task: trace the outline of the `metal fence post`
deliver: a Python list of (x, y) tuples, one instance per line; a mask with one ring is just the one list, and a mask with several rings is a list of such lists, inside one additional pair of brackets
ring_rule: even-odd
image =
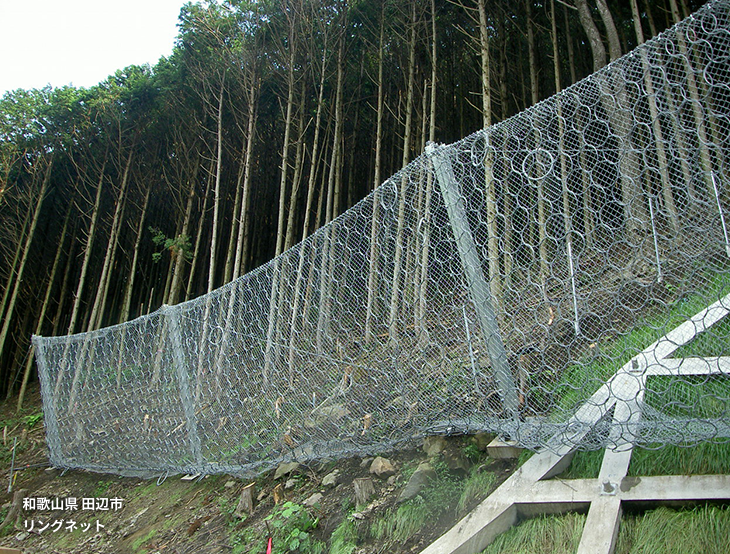
[(169, 322), (169, 330), (172, 348), (173, 362), (180, 389), (180, 396), (185, 415), (189, 441), (190, 451), (197, 469), (202, 469), (203, 461), (202, 462), (201, 441), (198, 432), (198, 422), (193, 403), (188, 374), (185, 368), (184, 355), (179, 324), (179, 307), (162, 306), (162, 311)]
[(433, 164), (434, 171), (447, 209), (449, 220), (457, 245), (470, 293), (486, 343), (487, 350), (492, 364), (502, 400), (503, 410), (508, 417), (518, 418), (518, 392), (509, 366), (505, 349), (497, 322), (491, 298), (491, 292), (482, 270), (481, 264), (466, 213), (464, 197), (460, 193), (459, 186), (455, 178), (451, 162), (444, 150), (429, 143), (426, 151)]
[(46, 443), (48, 448), (51, 467), (67, 467), (63, 451), (63, 444), (60, 436), (58, 420), (56, 409), (58, 401), (57, 395), (54, 391), (53, 380), (48, 367), (46, 348), (47, 342), (33, 334), (32, 341), (35, 351), (39, 380), (41, 388), (41, 394), (43, 399), (44, 425), (46, 433)]

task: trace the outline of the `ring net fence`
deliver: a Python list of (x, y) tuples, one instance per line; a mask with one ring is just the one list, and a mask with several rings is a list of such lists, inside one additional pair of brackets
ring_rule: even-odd
[[(621, 440), (647, 447), (728, 440), (730, 386), (726, 361), (730, 325), (720, 321), (694, 338), (674, 339), (670, 332), (682, 323), (696, 329), (694, 315), (711, 304), (730, 310), (730, 265), (728, 168), (730, 121), (730, 1), (714, 1), (684, 21), (596, 73), (514, 117), (446, 146), (434, 145), (351, 209), (266, 265), (202, 297), (109, 328), (65, 337), (34, 337), (51, 462), (56, 466), (110, 472), (258, 473), (285, 461), (381, 452), (425, 434), (492, 431), (533, 449), (558, 444), (585, 449), (600, 449), (618, 438), (606, 425), (619, 390), (598, 394), (627, 363), (641, 382), (641, 416), (625, 427)], [(663, 337), (671, 343), (664, 366), (704, 365), (705, 371), (647, 374), (635, 362)], [(600, 415), (583, 420), (575, 415), (587, 406)]]

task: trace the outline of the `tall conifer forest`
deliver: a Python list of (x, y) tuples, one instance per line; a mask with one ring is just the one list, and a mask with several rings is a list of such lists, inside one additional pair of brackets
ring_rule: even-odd
[(427, 142), (448, 143), (510, 117), (588, 75), (697, 10), (701, 0), (210, 0), (183, 5), (173, 54), (152, 66), (128, 66), (91, 88), (62, 87), (11, 91), (0, 99), (0, 392), (9, 399), (36, 379), (30, 342), (32, 334), (61, 335), (101, 329), (204, 294), (258, 267), (328, 223), (425, 150)]

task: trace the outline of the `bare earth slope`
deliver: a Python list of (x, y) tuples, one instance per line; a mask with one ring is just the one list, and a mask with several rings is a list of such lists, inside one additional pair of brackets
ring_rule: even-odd
[[(428, 456), (421, 442), (404, 451), (381, 453), (394, 467), (384, 467), (382, 475), (374, 474), (373, 458), (323, 460), (277, 477), (273, 470), (252, 481), (224, 475), (182, 481), (181, 476), (158, 476), (148, 480), (48, 468), (39, 393), (36, 389), (21, 414), (14, 415), (15, 401), (5, 402), (0, 408), (0, 460), (3, 470), (0, 485), (0, 520), (6, 520), (0, 531), (0, 546), (18, 549), (25, 553), (194, 553), (265, 552), (269, 535), (273, 535), (274, 552), (332, 552), (368, 554), (388, 551), (418, 552), (457, 521), (509, 475), (515, 462), (490, 459), (483, 450), (489, 437), (455, 437), (427, 440)], [(238, 508), (243, 488), (252, 484), (253, 512)], [(7, 492), (13, 445), (17, 437), (15, 476), (11, 493)], [(372, 490), (366, 502), (358, 504), (355, 498), (355, 481), (365, 491), (371, 481)], [(19, 502), (18, 491), (25, 499), (25, 509), (16, 513), (12, 508), (13, 496)], [(415, 497), (405, 502), (397, 501), (409, 482)]]

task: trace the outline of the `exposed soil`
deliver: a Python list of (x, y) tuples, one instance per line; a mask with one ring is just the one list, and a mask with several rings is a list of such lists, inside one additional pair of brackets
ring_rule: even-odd
[[(395, 475), (379, 477), (370, 473), (371, 459), (354, 458), (318, 461), (277, 479), (273, 470), (259, 476), (254, 482), (254, 509), (250, 515), (236, 512), (242, 489), (253, 482), (225, 474), (183, 481), (180, 475), (155, 478), (149, 480), (77, 471), (63, 471), (48, 467), (39, 392), (33, 389), (21, 414), (14, 414), (15, 400), (0, 405), (0, 429), (3, 433), (0, 455), (3, 470), (0, 482), (0, 521), (5, 519), (15, 492), (23, 490), (27, 503), (36, 502), (35, 510), (28, 506), (0, 530), (0, 546), (15, 548), (25, 553), (195, 553), (265, 552), (270, 531), (275, 535), (274, 552), (308, 552), (308, 542), (295, 549), (280, 527), (284, 506), (293, 506), (315, 522), (309, 540), (326, 544), (329, 553), (334, 530), (347, 518), (360, 530), (351, 554), (373, 554), (384, 552), (418, 552), (440, 535), (491, 491), (485, 490), (459, 511), (449, 508), (402, 543), (387, 537), (376, 539), (363, 530), (375, 520), (392, 516), (399, 495), (418, 464), (428, 458), (420, 444), (414, 443), (411, 449), (382, 453), (395, 467)], [(514, 461), (492, 460), (478, 449), (474, 437), (447, 437), (444, 451), (431, 461), (438, 463), (449, 452), (463, 460), (463, 452), (470, 452), (471, 472), (493, 472), (496, 478), (492, 490), (514, 470)], [(353, 481), (359, 478), (372, 478), (375, 491), (367, 505), (355, 506)], [(12, 448), (17, 437), (15, 472), (11, 493), (7, 492)], [(328, 486), (321, 481), (335, 470), (339, 471), (336, 484)], [(312, 506), (306, 506), (306, 501), (316, 492), (323, 496)], [(457, 468), (453, 474), (453, 480), (464, 479), (467, 472)], [(70, 509), (69, 500), (76, 499), (77, 509)], [(51, 506), (41, 505), (47, 497)]]

